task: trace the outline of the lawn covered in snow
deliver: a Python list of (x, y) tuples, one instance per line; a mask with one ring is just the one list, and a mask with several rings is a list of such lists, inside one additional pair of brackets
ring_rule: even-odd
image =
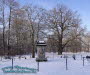
[[(4, 67), (11, 66), (11, 62), (12, 63), (10, 59), (4, 59), (4, 57), (1, 61), (0, 59), (0, 75), (90, 75), (90, 62), (85, 59), (85, 64), (83, 67), (83, 62), (82, 57), (84, 57), (88, 55), (90, 55), (89, 53), (79, 53), (75, 54), (76, 58), (76, 59), (75, 61), (72, 57), (73, 53), (63, 53), (62, 57), (61, 59), (61, 55), (57, 55), (57, 53), (46, 53), (46, 58), (47, 56), (48, 60), (47, 62), (41, 62), (39, 63), (40, 67), (39, 68), (39, 72), (35, 73), (3, 73), (2, 68)], [(29, 55), (25, 55), (22, 57), (26, 57), (26, 59), (24, 58), (19, 59), (18, 56), (14, 57), (15, 58), (14, 61), (14, 66), (17, 65), (22, 67), (26, 67), (33, 68), (37, 69), (37, 61), (36, 63), (35, 58), (33, 59), (32, 57), (31, 59)], [(67, 59), (68, 63), (68, 70), (66, 70), (66, 58), (63, 58), (67, 55), (68, 57), (68, 61)]]

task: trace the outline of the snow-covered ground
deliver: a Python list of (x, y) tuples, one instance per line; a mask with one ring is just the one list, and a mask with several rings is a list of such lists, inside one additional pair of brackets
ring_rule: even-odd
[[(0, 61), (0, 75), (90, 75), (90, 62), (85, 59), (85, 64), (83, 67), (83, 61), (81, 57), (85, 57), (86, 55), (90, 55), (90, 53), (85, 53), (84, 52), (75, 54), (76, 55), (76, 59), (75, 61), (72, 57), (73, 53), (63, 53), (62, 57), (65, 57), (67, 54), (68, 58), (68, 70), (66, 70), (66, 65), (65, 67), (66, 63), (66, 58), (61, 58), (61, 56), (59, 55), (56, 54), (58, 53), (46, 53), (46, 58), (47, 56), (48, 60), (47, 62), (40, 62), (40, 68), (39, 72), (35, 73), (36, 74), (32, 73), (3, 73), (3, 71), (1, 69), (4, 67), (11, 66), (11, 62), (12, 64), (11, 60), (7, 59), (8, 60), (2, 59), (2, 61)], [(37, 61), (36, 63), (35, 59), (29, 57), (31, 56), (28, 55), (24, 56), (28, 59), (20, 58), (22, 59), (18, 59), (18, 57), (15, 57), (14, 62), (14, 66), (16, 65), (24, 67), (34, 68), (37, 69)]]

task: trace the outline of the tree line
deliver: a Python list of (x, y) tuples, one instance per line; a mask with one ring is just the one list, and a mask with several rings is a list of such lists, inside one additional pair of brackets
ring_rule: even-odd
[(80, 51), (82, 45), (80, 39), (81, 41), (82, 37), (84, 30), (81, 26), (82, 25), (82, 21), (79, 14), (75, 11), (72, 10), (66, 6), (61, 4), (57, 4), (57, 6), (49, 10), (46, 9), (39, 6), (31, 5), (33, 4), (25, 5), (21, 6), (18, 2), (19, 1), (13, 0), (0, 0), (0, 55), (16, 55), (29, 54), (31, 53), (33, 58), (35, 57), (36, 47), (35, 43), (39, 40), (44, 40), (46, 37), (47, 47), (47, 51), (54, 51), (59, 53), (57, 54), (62, 54), (63, 51), (72, 51), (74, 52), (75, 50)]

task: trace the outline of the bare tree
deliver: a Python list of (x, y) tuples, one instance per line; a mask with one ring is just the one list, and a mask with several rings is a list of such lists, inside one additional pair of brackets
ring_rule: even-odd
[(36, 6), (30, 5), (28, 6), (24, 6), (25, 11), (26, 11), (28, 23), (29, 23), (29, 26), (30, 30), (29, 28), (30, 34), (30, 36), (32, 44), (32, 56), (34, 59), (35, 55), (35, 44), (36, 40), (39, 40), (41, 38), (39, 37), (43, 29), (43, 26), (45, 26), (44, 23), (44, 19), (45, 17), (44, 12), (45, 14), (45, 9), (39, 8)]
[(2, 33), (3, 37), (3, 55), (5, 52), (5, 0), (0, 0), (0, 5), (1, 3), (0, 7), (1, 11), (1, 19), (0, 17), (1, 20), (0, 21), (3, 26), (3, 35)]
[(12, 33), (11, 31), (12, 36), (11, 34), (12, 38), (11, 37), (13, 46), (15, 46), (16, 52), (18, 54), (23, 54), (25, 51), (29, 53), (26, 49), (27, 49), (28, 45), (28, 43), (29, 41), (30, 43), (30, 39), (28, 42), (28, 37), (29, 36), (28, 31), (28, 24), (27, 26), (28, 22), (27, 19), (26, 21), (24, 10), (20, 9), (16, 10), (15, 9), (13, 13), (12, 14), (13, 18), (12, 16), (12, 24), (11, 29)]
[(9, 56), (10, 48), (10, 31), (11, 27), (12, 15), (12, 10), (16, 8), (17, 6), (18, 8), (18, 3), (14, 0), (7, 0), (6, 3), (7, 7), (8, 5), (9, 11), (9, 21), (8, 24), (9, 26), (8, 29), (9, 27), (8, 32), (8, 54)]
[(83, 46), (82, 49), (83, 47), (83, 51), (85, 51), (89, 52), (90, 50), (90, 32), (88, 32), (83, 35), (85, 36), (83, 36), (81, 41)]
[[(61, 5), (57, 5), (57, 7), (51, 10), (48, 15), (48, 21), (50, 29), (52, 29), (57, 37), (58, 41), (58, 54), (62, 54), (63, 50), (68, 42), (71, 41), (71, 38), (70, 36), (72, 31), (73, 30), (79, 27), (80, 23), (81, 23), (81, 19), (80, 19), (78, 14), (75, 12), (74, 12), (66, 7), (67, 6)], [(75, 39), (76, 36), (79, 36), (77, 35), (75, 35), (75, 36), (72, 40)]]

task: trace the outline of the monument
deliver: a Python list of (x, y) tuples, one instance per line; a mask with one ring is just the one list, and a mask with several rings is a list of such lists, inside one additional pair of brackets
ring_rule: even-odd
[(36, 61), (40, 62), (41, 61), (47, 61), (47, 58), (45, 56), (45, 47), (47, 46), (45, 42), (46, 41), (37, 41), (36, 46), (37, 46), (37, 50), (38, 58), (37, 56)]

